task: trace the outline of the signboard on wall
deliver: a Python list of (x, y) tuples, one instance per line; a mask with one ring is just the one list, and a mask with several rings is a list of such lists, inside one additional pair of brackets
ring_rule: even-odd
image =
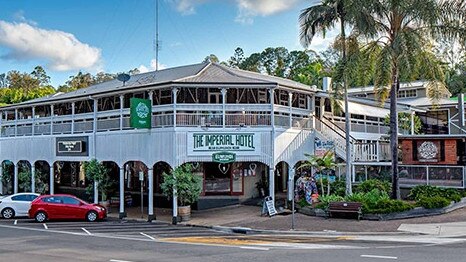
[(152, 116), (151, 110), (152, 106), (151, 105), (151, 100), (148, 99), (132, 98), (130, 100), (130, 126), (136, 128), (151, 128), (151, 114)]
[(213, 162), (224, 163), (231, 163), (236, 161), (236, 155), (235, 153), (227, 152), (219, 152), (217, 153), (213, 153), (212, 156), (212, 160)]
[(256, 135), (255, 133), (237, 132), (233, 133), (211, 132), (202, 133), (194, 132), (189, 132), (187, 137), (188, 147), (188, 155), (211, 155), (214, 153), (221, 151), (226, 151), (231, 152), (237, 155), (256, 155), (261, 152), (260, 135)]
[(334, 150), (334, 141), (328, 140), (321, 140), (317, 138), (316, 137), (315, 143), (314, 154), (319, 157), (320, 157), (324, 156), (325, 153), (330, 150)]
[(81, 136), (79, 137), (57, 137), (56, 140), (56, 156), (87, 156), (89, 155), (88, 148), (88, 137), (86, 136)]
[(440, 159), (440, 152), (441, 148), (440, 143), (439, 141), (423, 141), (422, 143), (418, 143), (417, 146), (417, 160), (421, 162), (438, 162)]

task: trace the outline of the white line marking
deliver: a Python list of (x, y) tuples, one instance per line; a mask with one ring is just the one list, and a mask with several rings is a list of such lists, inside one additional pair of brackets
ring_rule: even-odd
[(89, 235), (92, 235), (89, 231), (84, 228), (81, 228), (83, 231)]
[(267, 251), (271, 249), (269, 248), (253, 247), (251, 246), (242, 246), (239, 248), (244, 249), (249, 249), (258, 250)]
[(122, 260), (121, 260), (112, 259), (108, 261), (112, 262), (131, 262), (133, 261)]
[(48, 227), (44, 222), (43, 227), (46, 229), (48, 229)]
[(385, 256), (369, 255), (361, 255), (361, 257), (369, 258), (373, 258), (388, 259), (396, 260), (399, 258), (397, 257), (389, 256)]
[(152, 240), (155, 240), (155, 238), (142, 232), (140, 232), (140, 234)]
[(14, 223), (14, 225), (17, 225), (17, 220), (15, 220)]

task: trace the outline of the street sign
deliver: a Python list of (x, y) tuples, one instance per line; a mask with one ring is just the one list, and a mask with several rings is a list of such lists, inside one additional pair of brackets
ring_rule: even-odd
[(139, 174), (139, 180), (142, 181), (144, 180), (144, 172), (140, 171)]

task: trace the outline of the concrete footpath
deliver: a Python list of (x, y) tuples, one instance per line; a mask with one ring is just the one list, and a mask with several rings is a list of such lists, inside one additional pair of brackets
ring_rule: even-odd
[[(376, 221), (348, 219), (326, 218), (305, 215), (297, 213), (295, 215), (295, 231), (306, 231), (316, 233), (327, 233), (331, 234), (338, 233), (404, 233), (425, 234), (445, 237), (466, 236), (466, 208), (462, 208), (444, 215), (385, 221)], [(269, 231), (278, 231), (289, 232), (291, 228), (291, 215), (279, 215), (272, 217), (265, 217), (260, 215), (261, 207), (255, 206), (237, 205), (220, 208), (198, 211), (192, 211), (191, 220), (182, 224), (211, 227), (235, 227), (246, 228)], [(166, 209), (156, 208), (155, 211), (157, 220), (162, 221), (171, 222), (171, 209)], [(131, 208), (127, 210), (128, 219), (147, 220), (146, 214), (141, 215), (140, 209), (136, 208)], [(118, 213), (114, 212), (109, 214), (110, 217), (118, 217)]]

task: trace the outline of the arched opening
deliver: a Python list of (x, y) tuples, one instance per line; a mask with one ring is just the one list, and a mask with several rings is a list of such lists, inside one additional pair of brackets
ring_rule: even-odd
[(31, 171), (31, 164), (26, 160), (20, 160), (18, 163), (18, 192), (30, 192), (32, 191), (32, 187), (31, 178), (32, 178)]
[(2, 189), (3, 195), (9, 195), (14, 193), (14, 170), (15, 166), (13, 162), (9, 160), (5, 160), (1, 163), (2, 165)]
[(86, 190), (86, 186), (87, 188), (90, 183), (85, 176), (85, 172), (83, 166), (84, 162), (72, 161), (57, 161), (53, 163), (54, 167), (54, 185), (55, 193), (59, 193), (70, 194), (77, 196), (77, 197), (90, 202), (93, 198), (93, 190)]
[(129, 161), (124, 164), (124, 173), (125, 205), (128, 207), (127, 212), (135, 212), (135, 214), (141, 214), (141, 217), (147, 216), (147, 209), (141, 208), (131, 208), (134, 207), (142, 207), (147, 206), (148, 202), (148, 168), (143, 162), (139, 161)]
[[(117, 163), (112, 161), (103, 161), (102, 164), (106, 167), (107, 171), (107, 177), (103, 179), (103, 188), (105, 191), (105, 196), (106, 200), (110, 202), (109, 204), (115, 203), (119, 203), (119, 169), (120, 169)], [(99, 192), (100, 198), (102, 198), (102, 192)], [(112, 204), (111, 208), (115, 208), (114, 207), (118, 208), (118, 206), (113, 206)]]
[(275, 175), (274, 173), (275, 181), (275, 194), (277, 199), (280, 198), (286, 198), (286, 194), (283, 194), (287, 192), (287, 183), (288, 179), (289, 167), (288, 163), (281, 161), (275, 167)]
[(39, 160), (34, 163), (35, 169), (35, 192), (41, 194), (49, 194), (50, 192), (50, 166), (48, 162), (43, 160)]

